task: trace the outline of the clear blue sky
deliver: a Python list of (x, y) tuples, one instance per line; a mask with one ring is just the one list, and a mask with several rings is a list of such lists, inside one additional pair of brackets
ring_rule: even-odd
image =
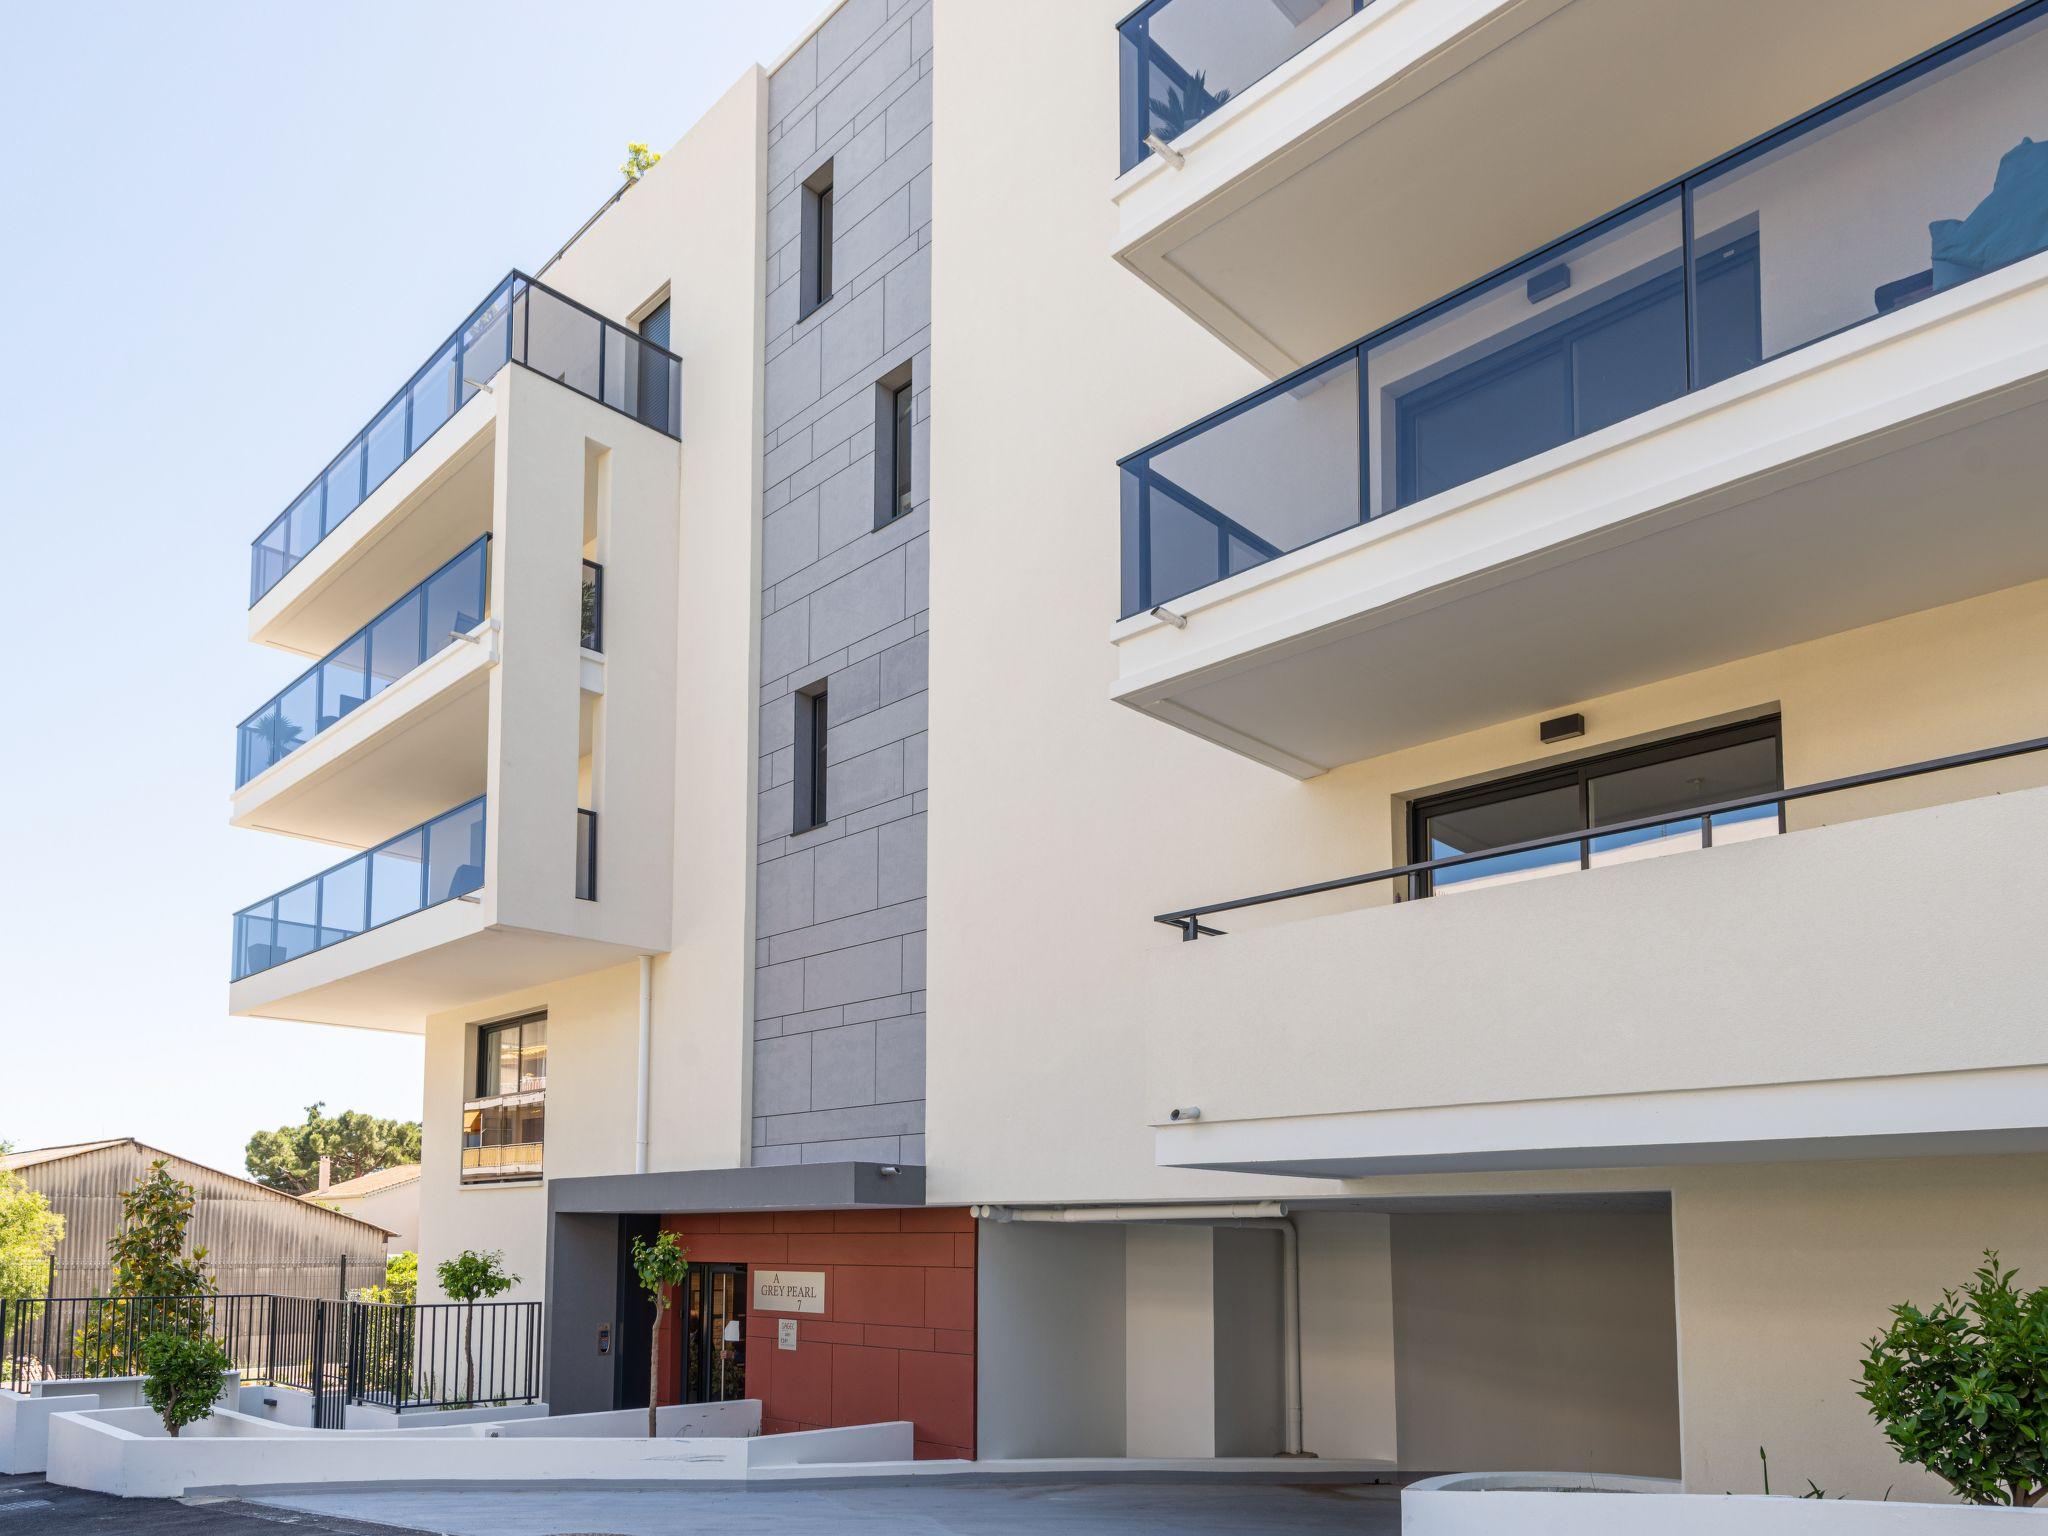
[(234, 725), (304, 664), (245, 641), (249, 542), (511, 266), (534, 269), (612, 192), (629, 138), (666, 148), (753, 62), (770, 63), (822, 9), (822, 0), (689, 0), (620, 4), (72, 3), (28, 0), (8, 7), (0, 84), (0, 648), (0, 1085), (0, 1138), (25, 1146), (129, 1134), (231, 1170), (250, 1131), (296, 1119), (311, 1100), (412, 1119), (421, 1109), (417, 1039), (225, 1016), (231, 911), (335, 860), (332, 848), (227, 827)]

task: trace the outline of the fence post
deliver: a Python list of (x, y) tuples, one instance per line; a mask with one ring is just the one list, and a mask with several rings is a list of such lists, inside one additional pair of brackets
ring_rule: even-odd
[(277, 1339), (277, 1295), (273, 1293), (267, 1297), (268, 1304), (267, 1333), (265, 1359), (265, 1380), (274, 1385), (277, 1381), (275, 1362)]
[(339, 1259), (339, 1287), (337, 1295), (344, 1300), (348, 1297), (348, 1257), (344, 1252)]
[(326, 1348), (326, 1303), (324, 1299), (316, 1299), (314, 1313), (314, 1347), (309, 1378), (313, 1393), (313, 1428), (324, 1428), (323, 1415), (325, 1398)]

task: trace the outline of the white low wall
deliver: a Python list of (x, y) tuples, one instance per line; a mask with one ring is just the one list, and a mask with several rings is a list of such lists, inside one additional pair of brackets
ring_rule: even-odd
[[(49, 1481), (126, 1497), (175, 1497), (198, 1491), (261, 1492), (338, 1485), (534, 1484), (611, 1482), (637, 1484), (707, 1480), (742, 1483), (757, 1469), (772, 1475), (792, 1467), (913, 1461), (914, 1429), (908, 1422), (760, 1437), (758, 1401), (718, 1405), (664, 1408), (658, 1420), (660, 1439), (645, 1439), (645, 1410), (501, 1422), (375, 1430), (313, 1430), (277, 1424), (223, 1409), (171, 1439), (148, 1410), (125, 1409), (60, 1413), (49, 1422)], [(708, 1424), (719, 1432), (707, 1435), (691, 1431), (690, 1424)]]
[[(102, 1409), (146, 1408), (141, 1375), (104, 1378), (58, 1378), (33, 1382), (26, 1393), (0, 1389), (0, 1474), (41, 1472), (46, 1468), (49, 1423), (56, 1414)], [(222, 1399), (233, 1401), (239, 1381), (239, 1371), (224, 1372)]]
[[(364, 1403), (346, 1407), (343, 1427), (352, 1431), (393, 1430), (480, 1423), (502, 1423), (510, 1420), (547, 1417), (546, 1403), (448, 1409), (415, 1408), (401, 1412)], [(272, 1385), (242, 1386), (236, 1406), (238, 1412), (276, 1426), (313, 1429), (313, 1396), (302, 1389)], [(101, 1407), (125, 1406), (102, 1401)]]
[(1403, 1536), (1808, 1536), (1963, 1536), (1988, 1531), (2048, 1533), (2048, 1510), (1737, 1495), (1684, 1494), (1680, 1484), (1657, 1479), (1539, 1473), (1463, 1474), (1425, 1479), (1404, 1489), (1401, 1503)]

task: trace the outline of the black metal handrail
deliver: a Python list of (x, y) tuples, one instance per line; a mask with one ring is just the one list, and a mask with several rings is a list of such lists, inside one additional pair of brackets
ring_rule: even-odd
[(1180, 929), (1184, 943), (1205, 936), (1223, 936), (1224, 931), (1204, 925), (1201, 919), (1221, 913), (1414, 876), (1498, 858), (1586, 842), (1594, 839), (1667, 826), (1676, 821), (1699, 819), (1704, 823), (1714, 816), (1762, 808), (2048, 750), (2048, 737), (2037, 738), (1799, 786), (1505, 844), (1429, 860), (1415, 861), (1365, 873), (1157, 914), (1153, 921)]

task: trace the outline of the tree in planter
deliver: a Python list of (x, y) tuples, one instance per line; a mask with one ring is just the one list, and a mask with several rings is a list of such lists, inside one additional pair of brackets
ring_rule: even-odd
[(1947, 1483), (1962, 1500), (1972, 1504), (2030, 1506), (2048, 1494), (2048, 1286), (2026, 1293), (2013, 1284), (2017, 1271), (2000, 1266), (1996, 1250), (1986, 1250), (1984, 1263), (1960, 1291), (1944, 1290), (1941, 1302), (1924, 1312), (1908, 1302), (1893, 1307), (1891, 1327), (1868, 1342), (1859, 1392), (1902, 1461), (1924, 1467)]
[(149, 1334), (140, 1344), (139, 1355), (145, 1374), (143, 1390), (150, 1407), (158, 1413), (170, 1437), (177, 1437), (184, 1426), (209, 1416), (223, 1388), (222, 1374), (233, 1364), (223, 1347), (208, 1334), (166, 1329)]
[(94, 1306), (74, 1339), (82, 1368), (91, 1375), (132, 1374), (138, 1362), (137, 1336), (162, 1331), (192, 1335), (205, 1334), (208, 1322), (207, 1298), (215, 1293), (215, 1283), (207, 1268), (207, 1249), (198, 1246), (186, 1254), (185, 1245), (196, 1197), (193, 1188), (169, 1173), (166, 1159), (156, 1159), (133, 1187), (122, 1195), (123, 1226), (107, 1243), (116, 1303)]
[(477, 1252), (465, 1250), (455, 1258), (443, 1261), (436, 1268), (442, 1291), (452, 1300), (465, 1304), (463, 1347), (467, 1388), (466, 1401), (473, 1404), (476, 1399), (476, 1376), (471, 1344), (474, 1303), (500, 1295), (519, 1282), (519, 1277), (504, 1270), (502, 1251)]
[(637, 1278), (654, 1303), (655, 1311), (650, 1349), (650, 1386), (648, 1412), (648, 1431), (650, 1440), (657, 1436), (657, 1410), (664, 1314), (670, 1309), (669, 1291), (686, 1283), (689, 1267), (686, 1249), (681, 1246), (673, 1232), (663, 1230), (652, 1243), (636, 1235), (631, 1244), (631, 1259)]

